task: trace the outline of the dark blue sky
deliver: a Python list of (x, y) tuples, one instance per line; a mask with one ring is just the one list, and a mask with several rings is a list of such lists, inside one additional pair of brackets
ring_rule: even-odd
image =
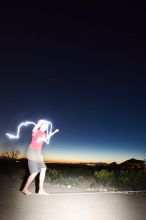
[(21, 146), (26, 147), (30, 139), (31, 127), (22, 130), (22, 136), (18, 143), (10, 141), (5, 138), (5, 132), (12, 131), (14, 133), (19, 122), (27, 120), (36, 121), (41, 118), (45, 118), (52, 121), (55, 128), (60, 128), (60, 133), (53, 137), (48, 151), (46, 145), (44, 148), (49, 158), (60, 161), (106, 161), (110, 162), (115, 161), (119, 162), (134, 157), (142, 160), (145, 149), (144, 144), (146, 140), (146, 99), (145, 51), (146, 47), (145, 42), (145, 38), (144, 11), (142, 6), (127, 5), (127, 7), (117, 6), (113, 7), (107, 5), (106, 10), (103, 5), (90, 4), (78, 5), (78, 7), (74, 4), (64, 6), (53, 3), (44, 7), (26, 7), (22, 6), (1, 8), (0, 19), (0, 97), (1, 101), (0, 130), (0, 137), (1, 151), (6, 150), (8, 146), (15, 148)]

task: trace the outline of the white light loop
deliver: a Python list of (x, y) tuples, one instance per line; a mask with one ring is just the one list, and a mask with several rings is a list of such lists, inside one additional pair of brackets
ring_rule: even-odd
[(28, 121), (24, 122), (23, 122), (19, 124), (17, 130), (17, 134), (15, 135), (9, 134), (11, 133), (6, 133), (7, 136), (12, 139), (19, 139), (20, 135), (19, 136), (20, 132), (20, 128), (23, 126), (26, 126), (31, 124), (36, 125), (36, 123)]
[(15, 135), (8, 133), (5, 134), (11, 139), (19, 139), (20, 135), (20, 128), (23, 126), (27, 126), (32, 124), (36, 126), (38, 126), (45, 122), (46, 123), (48, 124), (47, 130), (47, 134), (46, 138), (44, 137), (43, 139), (39, 139), (38, 142), (43, 141), (48, 144), (49, 144), (50, 139), (55, 133), (59, 132), (59, 129), (56, 129), (53, 133), (52, 130), (52, 123), (49, 121), (43, 120), (39, 120), (37, 124), (31, 121), (28, 121), (20, 123), (17, 128), (17, 134)]

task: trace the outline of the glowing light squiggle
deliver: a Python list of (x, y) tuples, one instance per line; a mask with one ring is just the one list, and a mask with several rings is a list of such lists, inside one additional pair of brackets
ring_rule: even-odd
[(31, 124), (36, 125), (36, 123), (28, 121), (24, 122), (23, 122), (19, 124), (17, 130), (17, 134), (15, 135), (9, 134), (11, 133), (6, 133), (7, 136), (12, 139), (19, 139), (20, 135), (19, 136), (20, 132), (20, 128), (23, 126), (27, 126)]
[(55, 133), (59, 132), (59, 129), (56, 129), (53, 133), (52, 130), (52, 123), (50, 121), (42, 120), (44, 119), (40, 120), (39, 120), (37, 124), (31, 121), (28, 121), (20, 123), (17, 128), (17, 134), (15, 135), (8, 133), (5, 134), (11, 139), (19, 139), (20, 135), (20, 128), (23, 126), (27, 126), (32, 124), (39, 127), (39, 125), (40, 125), (45, 122), (46, 123), (48, 124), (47, 131), (47, 137), (45, 138), (40, 139), (39, 137), (38, 142), (43, 141), (48, 144), (49, 144), (50, 139)]

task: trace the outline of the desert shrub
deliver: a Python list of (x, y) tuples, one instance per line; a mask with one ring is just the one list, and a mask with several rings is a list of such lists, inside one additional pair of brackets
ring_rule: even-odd
[(135, 171), (137, 170), (122, 170), (121, 172), (120, 170), (119, 177), (119, 182), (120, 186), (124, 187), (128, 187), (132, 189), (132, 190), (136, 190), (145, 189), (146, 187), (146, 175), (143, 170)]
[(47, 172), (48, 176), (49, 175), (51, 179), (51, 181), (58, 179), (56, 180), (61, 180), (61, 182), (64, 178), (63, 174), (58, 170), (56, 169), (48, 169)]
[(20, 153), (19, 151), (14, 151), (10, 152), (3, 152), (2, 154), (2, 158), (6, 159), (10, 158), (8, 159), (17, 159)]
[(90, 169), (86, 169), (85, 167), (73, 167), (75, 168), (70, 167), (67, 169), (63, 170), (63, 172), (66, 177), (70, 176), (75, 177), (79, 177), (81, 174), (83, 176), (92, 175), (92, 171), (91, 173)]
[(114, 177), (114, 172), (112, 171), (110, 171), (103, 169), (99, 171), (95, 171), (94, 175), (98, 184), (105, 185), (111, 185), (112, 181), (113, 183)]
[(142, 189), (146, 189), (146, 172), (145, 174), (143, 170), (141, 170), (138, 172), (137, 173), (134, 179), (135, 186), (137, 186), (137, 189), (141, 190)]
[(119, 179), (119, 183), (124, 186), (132, 186), (133, 183), (132, 182), (134, 178), (134, 172), (133, 171), (125, 170), (121, 170), (119, 174), (119, 178), (117, 179)]
[(120, 189), (133, 190), (145, 190), (146, 188), (146, 172), (145, 174), (143, 170), (124, 170), (114, 171), (110, 171), (103, 169), (99, 171), (95, 171), (94, 175), (96, 179), (97, 183), (106, 186), (112, 186)]

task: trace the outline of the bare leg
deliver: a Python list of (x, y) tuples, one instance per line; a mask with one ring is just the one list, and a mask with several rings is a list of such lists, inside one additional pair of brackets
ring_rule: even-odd
[(39, 185), (39, 190), (38, 194), (44, 195), (48, 195), (49, 194), (45, 192), (44, 187), (44, 183), (46, 171), (46, 168), (41, 168), (40, 174)]
[(27, 195), (31, 195), (32, 194), (28, 189), (30, 185), (36, 176), (37, 176), (38, 172), (34, 172), (36, 173), (33, 173), (29, 176), (27, 181), (25, 185), (23, 190), (22, 191), (23, 193)]

